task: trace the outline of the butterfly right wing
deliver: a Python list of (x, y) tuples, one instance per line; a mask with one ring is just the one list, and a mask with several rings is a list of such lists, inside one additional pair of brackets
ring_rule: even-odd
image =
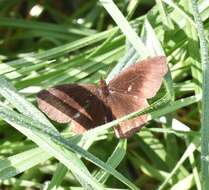
[(57, 122), (62, 123), (67, 123), (72, 122), (72, 126), (73, 126), (72, 130), (76, 133), (82, 133), (89, 129), (105, 123), (107, 119), (107, 114), (108, 110), (100, 97), (96, 86), (89, 84), (82, 85), (72, 84), (62, 85), (53, 87), (47, 90), (43, 90), (37, 94), (37, 99), (38, 105), (41, 110), (51, 119)]
[[(131, 66), (118, 74), (114, 79), (109, 82), (108, 87), (110, 94), (108, 98), (108, 105), (111, 105), (112, 114), (113, 114), (115, 118), (119, 118), (136, 111), (148, 107), (147, 99), (152, 98), (160, 88), (163, 80), (163, 76), (166, 74), (168, 69), (166, 63), (166, 59), (164, 56), (160, 56), (141, 61)], [(121, 122), (118, 126), (114, 128), (117, 137), (128, 137), (140, 129), (144, 123), (146, 123), (147, 119), (147, 115), (143, 115), (127, 121)]]

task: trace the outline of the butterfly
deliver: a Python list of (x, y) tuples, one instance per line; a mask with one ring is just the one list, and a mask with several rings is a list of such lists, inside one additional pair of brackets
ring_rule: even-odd
[[(168, 70), (165, 56), (158, 56), (140, 61), (123, 70), (107, 84), (105, 80), (101, 79), (98, 86), (91, 84), (66, 84), (52, 87), (46, 90), (40, 91), (37, 95), (37, 102), (40, 109), (51, 119), (59, 123), (72, 123), (72, 130), (79, 135), (87, 130), (103, 124), (149, 106), (147, 100), (155, 96), (161, 85), (164, 77)], [(120, 122), (119, 125), (114, 127), (115, 134), (119, 138), (126, 138), (131, 136), (141, 128), (147, 121), (147, 114), (136, 117), (136, 118)]]

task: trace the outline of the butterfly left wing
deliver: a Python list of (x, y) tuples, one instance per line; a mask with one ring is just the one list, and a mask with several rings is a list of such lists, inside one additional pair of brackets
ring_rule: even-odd
[(49, 90), (44, 90), (38, 93), (37, 98), (38, 105), (41, 110), (51, 119), (59, 123), (67, 123), (71, 122), (73, 127), (72, 130), (76, 133), (82, 133), (88, 129), (93, 128), (97, 126), (105, 123), (108, 119), (108, 114), (110, 112), (103, 102), (100, 96), (97, 88), (95, 85), (87, 84), (83, 85), (71, 84), (62, 85), (53, 87), (48, 89)]

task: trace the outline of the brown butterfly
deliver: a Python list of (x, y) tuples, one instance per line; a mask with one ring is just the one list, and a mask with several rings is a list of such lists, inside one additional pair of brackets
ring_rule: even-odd
[[(87, 130), (111, 121), (141, 109), (145, 108), (149, 105), (147, 99), (154, 97), (156, 93), (160, 88), (163, 78), (167, 71), (166, 57), (162, 56), (159, 56), (141, 61), (123, 70), (107, 84), (106, 84), (105, 80), (100, 80), (99, 86), (91, 84), (67, 84), (53, 87), (38, 93), (37, 98), (39, 108), (51, 119), (60, 123), (67, 123), (72, 122), (72, 130), (77, 134), (82, 133)], [(120, 138), (124, 138), (129, 137), (140, 129), (147, 120), (147, 116), (146, 114), (130, 120), (119, 123), (119, 126), (115, 126), (114, 128), (116, 136)]]

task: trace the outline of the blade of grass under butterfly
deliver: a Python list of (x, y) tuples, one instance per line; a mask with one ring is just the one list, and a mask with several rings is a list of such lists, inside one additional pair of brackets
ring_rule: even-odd
[[(146, 113), (150, 113), (150, 115), (148, 118), (148, 120), (155, 119), (159, 118), (159, 117), (169, 113), (171, 113), (181, 108), (192, 104), (197, 102), (201, 100), (201, 96), (199, 95), (195, 95), (190, 97), (180, 99), (170, 103), (162, 108), (159, 109), (155, 111), (153, 111), (156, 106), (151, 105), (147, 108), (134, 112), (123, 117), (108, 123), (97, 127), (93, 129), (86, 131), (82, 136), (83, 140), (85, 140), (87, 138), (94, 138), (95, 135), (103, 134), (107, 133), (107, 130), (112, 127), (118, 124), (119, 122), (130, 119), (137, 116), (142, 115)], [(168, 102), (169, 98), (170, 97), (165, 97), (165, 101), (164, 102), (163, 98), (158, 101), (157, 100), (158, 106)]]

